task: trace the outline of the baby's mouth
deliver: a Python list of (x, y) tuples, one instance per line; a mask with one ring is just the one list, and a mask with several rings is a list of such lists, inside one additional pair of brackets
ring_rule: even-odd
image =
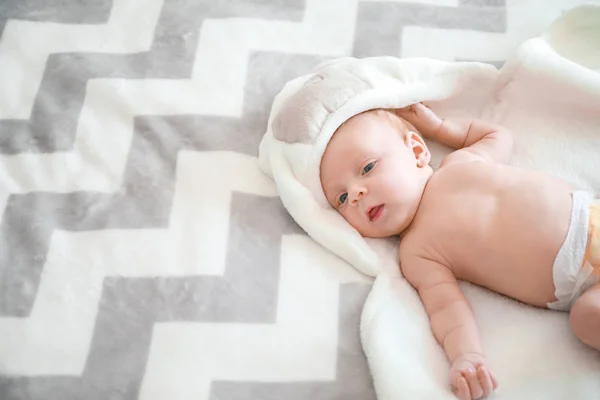
[(371, 207), (367, 210), (367, 214), (370, 221), (372, 222), (378, 220), (381, 216), (383, 212), (384, 208), (384, 204), (372, 207)]

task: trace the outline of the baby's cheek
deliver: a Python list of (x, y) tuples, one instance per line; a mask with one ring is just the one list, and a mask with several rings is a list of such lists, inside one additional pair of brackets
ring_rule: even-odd
[(338, 210), (338, 211), (347, 222), (355, 228), (358, 228), (354, 225), (356, 225), (356, 216), (351, 212), (347, 210), (341, 211)]
[(364, 229), (364, 221), (357, 215), (355, 215), (352, 219), (352, 221), (349, 221), (352, 226), (356, 229), (360, 231)]
[(412, 183), (403, 176), (399, 176), (398, 178), (388, 184), (386, 188), (388, 193), (392, 195), (399, 200), (405, 200), (407, 196), (407, 192), (412, 191)]

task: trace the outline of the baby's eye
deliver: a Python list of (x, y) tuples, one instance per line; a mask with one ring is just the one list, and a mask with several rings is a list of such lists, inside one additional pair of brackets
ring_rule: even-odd
[(347, 193), (343, 193), (339, 198), (338, 203), (339, 201), (339, 205), (340, 205), (344, 204), (347, 199)]
[(363, 174), (365, 174), (369, 172), (373, 169), (375, 163), (373, 161), (365, 166), (363, 170)]

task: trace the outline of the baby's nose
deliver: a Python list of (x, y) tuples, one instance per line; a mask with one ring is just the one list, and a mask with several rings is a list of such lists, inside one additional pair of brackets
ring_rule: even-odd
[(366, 196), (366, 189), (361, 187), (360, 187), (358, 188), (357, 188), (352, 192), (351, 203), (354, 205), (358, 204), (358, 202), (365, 194)]

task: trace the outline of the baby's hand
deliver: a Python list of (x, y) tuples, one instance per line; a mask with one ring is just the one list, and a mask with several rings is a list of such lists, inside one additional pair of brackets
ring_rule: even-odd
[(498, 384), (495, 378), (491, 372), (485, 365), (485, 360), (482, 356), (472, 353), (459, 356), (454, 361), (450, 373), (450, 383), (453, 391), (460, 400), (476, 400), (488, 396), (497, 388)]
[(398, 111), (398, 115), (410, 123), (423, 135), (427, 137), (433, 138), (440, 129), (444, 121), (440, 118), (432, 111), (428, 107), (421, 103), (417, 103), (401, 109)]

